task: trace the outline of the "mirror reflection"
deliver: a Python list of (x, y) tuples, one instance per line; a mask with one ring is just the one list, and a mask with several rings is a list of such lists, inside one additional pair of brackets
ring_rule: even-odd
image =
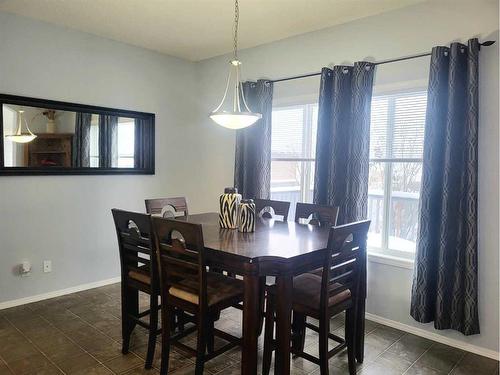
[(89, 169), (125, 169), (152, 170), (154, 165), (154, 115), (137, 113), (141, 116), (123, 116), (124, 111), (93, 113), (89, 111), (75, 111), (7, 103), (3, 102), (2, 107), (3, 143), (3, 168), (17, 168), (44, 169), (48, 168)]

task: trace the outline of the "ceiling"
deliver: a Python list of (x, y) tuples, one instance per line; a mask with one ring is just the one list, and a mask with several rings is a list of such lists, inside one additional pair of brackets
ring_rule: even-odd
[[(230, 52), (232, 47), (233, 0), (0, 0), (0, 11), (17, 14), (120, 41), (193, 61), (197, 61)], [(317, 30), (421, 2), (425, 0), (240, 0), (240, 48), (248, 48), (312, 31)]]

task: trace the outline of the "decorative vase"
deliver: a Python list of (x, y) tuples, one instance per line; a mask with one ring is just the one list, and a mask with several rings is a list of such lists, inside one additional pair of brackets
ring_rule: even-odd
[(239, 205), (238, 212), (238, 230), (241, 232), (255, 232), (255, 210), (256, 212), (254, 201), (251, 199), (243, 199)]
[(46, 133), (53, 134), (56, 132), (56, 125), (54, 120), (50, 120), (50, 118), (47, 122), (46, 127)]
[(237, 188), (225, 188), (224, 193), (219, 197), (220, 204), (219, 223), (222, 228), (234, 229), (238, 228), (238, 207), (242, 197), (241, 195), (237, 193)]

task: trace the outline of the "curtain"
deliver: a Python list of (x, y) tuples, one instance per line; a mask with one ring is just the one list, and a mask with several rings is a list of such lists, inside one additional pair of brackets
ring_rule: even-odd
[(477, 39), (470, 39), (467, 46), (455, 42), (449, 47), (435, 47), (432, 51), (429, 79), (421, 193), (419, 229), (411, 303), (411, 316), (416, 320), (423, 323), (434, 321), (435, 329), (454, 329), (468, 335), (479, 334), (477, 275), (478, 262), (477, 255), (478, 115), (478, 54), (480, 46)]
[(154, 146), (152, 143), (152, 138), (151, 123), (149, 120), (138, 118), (136, 118), (134, 130), (135, 134), (134, 147), (134, 168), (138, 168), (143, 169), (152, 167), (152, 161), (150, 156), (149, 149)]
[(108, 168), (117, 167), (118, 161), (118, 149), (117, 141), (118, 135), (118, 117), (110, 115), (99, 115), (99, 166), (101, 167)]
[(336, 66), (332, 69), (323, 68), (321, 74), (319, 102), (314, 187), (314, 203), (339, 207), (338, 224), (348, 223), (366, 218), (368, 197), (369, 143), (369, 137), (371, 101), (375, 66), (368, 62), (358, 62), (351, 66)]
[(259, 80), (256, 82), (243, 82), (243, 89), (246, 101), (251, 111), (262, 113), (262, 118), (253, 125), (237, 131), (236, 138), (235, 170), (234, 175), (234, 185), (245, 198), (253, 198), (270, 199), (271, 163), (271, 127), (273, 86), (272, 82), (265, 80)]
[(75, 126), (75, 134), (73, 140), (72, 161), (73, 167), (90, 167), (90, 136), (91, 122), (92, 114), (88, 113), (76, 113)]

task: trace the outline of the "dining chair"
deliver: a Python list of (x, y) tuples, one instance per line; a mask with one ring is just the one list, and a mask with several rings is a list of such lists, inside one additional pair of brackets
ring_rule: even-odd
[(276, 218), (276, 216), (282, 216), (283, 218), (282, 220), (286, 222), (288, 218), (289, 209), (290, 205), (290, 202), (273, 200), (265, 199), (255, 199), (256, 211), (257, 215), (266, 218)]
[[(154, 241), (151, 241), (153, 234), (150, 215), (115, 209), (112, 210), (118, 241), (121, 269), (121, 307), (122, 329), (122, 354), (128, 354), (131, 335), (136, 325), (146, 328), (149, 332), (148, 345), (145, 365), (145, 369), (151, 369), (153, 360), (157, 335), (161, 332), (158, 328), (158, 312), (159, 308), (158, 299), (160, 294), (157, 261), (154, 255)], [(150, 296), (150, 308), (144, 312), (139, 312), (139, 291), (146, 293)], [(142, 319), (149, 314), (149, 322)]]
[(336, 225), (339, 210), (339, 206), (330, 206), (315, 204), (308, 203), (304, 203), (296, 202), (295, 218), (295, 222), (300, 223), (306, 223), (312, 225)]
[[(205, 250), (202, 229), (201, 225), (176, 220), (153, 217), (153, 228), (156, 245), (160, 276), (161, 306), (162, 322), (165, 322), (162, 332), (161, 374), (167, 374), (169, 361), (170, 345), (175, 345), (196, 357), (195, 375), (202, 374), (205, 362), (219, 355), (236, 346), (241, 344), (241, 339), (220, 330), (214, 328), (214, 323), (220, 316), (221, 311), (242, 301), (244, 292), (242, 281), (234, 278), (227, 277), (221, 274), (208, 271), (205, 259)], [(169, 327), (172, 315), (176, 308), (187, 312), (193, 316), (196, 325), (180, 333), (172, 334)], [(189, 333), (191, 329), (197, 330), (197, 343), (196, 350), (178, 341)], [(216, 350), (214, 346), (214, 336), (218, 336), (229, 343)]]
[(187, 199), (184, 197), (172, 197), (168, 198), (145, 199), (146, 212), (154, 216), (161, 216), (167, 218), (173, 218), (181, 216), (188, 216), (188, 210)]
[[(366, 242), (370, 221), (366, 220), (331, 228), (324, 259), (322, 276), (306, 273), (296, 276), (293, 280), (292, 309), (293, 316), (291, 353), (310, 361), (320, 366), (320, 375), (328, 375), (328, 362), (330, 358), (347, 347), (349, 371), (351, 375), (356, 373), (354, 344), (356, 328), (355, 309), (357, 294), (361, 284), (362, 269), (366, 260)], [(275, 314), (276, 286), (270, 286), (268, 290), (266, 309), (263, 364), (263, 375), (269, 375), (272, 354), (275, 344), (273, 336)], [(305, 328), (317, 331), (319, 338), (319, 358), (304, 352)], [(345, 311), (345, 337), (343, 338), (329, 332), (330, 319), (334, 316)], [(319, 327), (306, 321), (307, 316), (319, 320)], [(328, 339), (332, 339), (338, 343), (333, 349), (329, 350)]]

